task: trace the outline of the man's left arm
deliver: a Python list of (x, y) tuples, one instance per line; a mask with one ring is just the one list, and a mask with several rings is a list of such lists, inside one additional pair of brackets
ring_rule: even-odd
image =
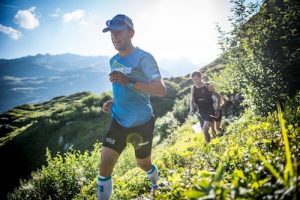
[[(166, 91), (166, 87), (162, 79), (161, 78), (157, 78), (147, 83), (139, 82), (141, 81), (137, 81), (130, 87), (134, 87), (136, 89), (144, 92), (154, 96), (158, 96), (162, 97), (166, 95), (167, 89)], [(129, 78), (125, 75), (122, 73), (117, 71), (110, 74), (110, 81), (113, 82), (117, 82), (126, 86), (129, 86), (130, 82)]]
[(148, 80), (148, 82), (143, 82), (137, 81), (134, 86), (135, 89), (139, 90), (154, 96), (158, 96), (162, 97), (166, 95), (167, 90), (165, 85), (161, 77), (158, 67), (157, 63), (153, 56), (149, 54), (150, 55), (145, 56), (140, 62), (141, 69)]
[(143, 83), (138, 81), (134, 84), (134, 88), (136, 89), (144, 92), (154, 96), (158, 96), (162, 97), (166, 95), (167, 89), (166, 91), (166, 87), (162, 79), (155, 79), (148, 83)]

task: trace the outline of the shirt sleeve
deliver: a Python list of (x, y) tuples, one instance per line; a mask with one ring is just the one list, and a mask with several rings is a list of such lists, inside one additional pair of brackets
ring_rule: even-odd
[(161, 75), (157, 64), (153, 56), (151, 55), (146, 55), (141, 61), (140, 66), (141, 64), (141, 69), (145, 75), (148, 80), (151, 81), (156, 79), (160, 79), (161, 77)]

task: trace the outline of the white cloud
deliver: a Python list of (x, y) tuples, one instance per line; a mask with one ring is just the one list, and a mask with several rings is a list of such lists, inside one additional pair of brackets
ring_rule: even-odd
[(15, 16), (15, 23), (26, 29), (33, 29), (39, 26), (39, 20), (36, 18), (35, 13), (35, 7), (32, 7), (27, 10), (19, 10)]
[(22, 33), (19, 31), (10, 27), (7, 27), (0, 24), (0, 32), (1, 32), (7, 35), (11, 38), (16, 40), (20, 38), (21, 36), (22, 38)]
[(75, 21), (79, 20), (84, 16), (85, 12), (84, 10), (79, 10), (69, 13), (64, 14), (63, 17), (64, 22), (69, 23), (67, 22)]
[(60, 8), (55, 8), (57, 9), (53, 12), (48, 15), (51, 17), (59, 17), (61, 10)]
[(37, 77), (21, 77), (7, 76), (3, 76), (2, 79), (3, 80), (8, 84), (11, 85), (25, 85), (42, 84), (44, 82), (43, 78)]
[(35, 87), (37, 88), (31, 87), (16, 87), (18, 88), (14, 88), (10, 89), (11, 91), (18, 92), (26, 94), (30, 94), (32, 98), (32, 95), (36, 95), (34, 94), (35, 92), (35, 90), (45, 89), (49, 89), (46, 87)]

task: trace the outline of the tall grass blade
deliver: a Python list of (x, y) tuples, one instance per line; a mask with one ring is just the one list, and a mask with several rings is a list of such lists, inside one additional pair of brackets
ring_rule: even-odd
[(282, 135), (283, 137), (285, 150), (286, 162), (284, 173), (284, 178), (285, 184), (288, 184), (289, 177), (293, 177), (294, 175), (294, 173), (292, 163), (290, 148), (288, 139), (287, 132), (285, 125), (285, 121), (283, 118), (283, 114), (279, 103), (277, 103), (278, 115), (278, 117), (281, 129)]

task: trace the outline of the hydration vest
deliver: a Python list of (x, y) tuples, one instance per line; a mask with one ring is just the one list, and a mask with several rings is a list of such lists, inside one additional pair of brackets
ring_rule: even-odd
[(214, 103), (212, 99), (212, 92), (209, 91), (208, 88), (207, 84), (205, 83), (204, 87), (198, 88), (195, 86), (193, 86), (194, 91), (193, 94), (193, 98), (196, 105), (197, 105), (200, 112), (205, 111), (209, 111), (213, 110), (213, 103)]

